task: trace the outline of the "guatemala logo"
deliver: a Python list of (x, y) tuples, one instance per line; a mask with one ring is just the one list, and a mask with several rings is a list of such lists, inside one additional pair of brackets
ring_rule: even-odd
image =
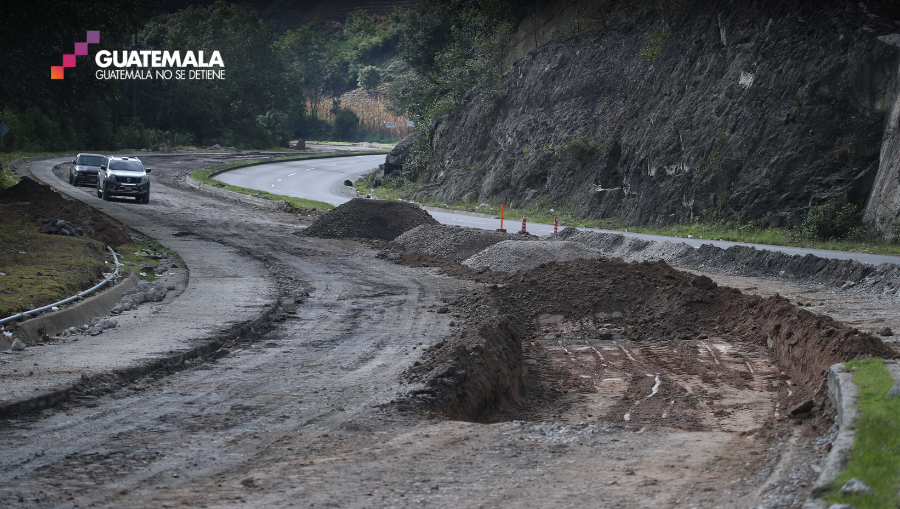
[(99, 31), (87, 31), (86, 36), (86, 42), (76, 42), (74, 45), (74, 54), (63, 54), (63, 66), (51, 66), (51, 79), (64, 79), (64, 70), (68, 67), (76, 67), (76, 57), (88, 55), (88, 44), (99, 44)]

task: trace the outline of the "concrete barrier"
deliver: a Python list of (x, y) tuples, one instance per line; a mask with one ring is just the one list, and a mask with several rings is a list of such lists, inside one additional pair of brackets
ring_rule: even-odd
[(856, 425), (859, 417), (856, 407), (857, 388), (852, 379), (852, 373), (842, 362), (831, 366), (828, 375), (828, 391), (830, 399), (837, 412), (835, 421), (839, 428), (831, 449), (819, 477), (813, 486), (810, 496), (804, 504), (802, 509), (824, 509), (829, 506), (828, 502), (820, 498), (836, 480), (838, 474), (845, 468), (849, 452), (853, 445)]
[(98, 294), (59, 311), (47, 313), (17, 324), (27, 342), (33, 343), (40, 341), (43, 334), (53, 335), (71, 327), (86, 324), (94, 317), (108, 315), (110, 310), (117, 304), (126, 290), (136, 287), (141, 278), (132, 273), (116, 285)]

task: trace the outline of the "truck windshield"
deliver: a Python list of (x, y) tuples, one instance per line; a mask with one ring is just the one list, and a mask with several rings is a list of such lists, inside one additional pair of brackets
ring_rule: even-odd
[(83, 155), (78, 157), (76, 161), (76, 165), (100, 166), (104, 163), (105, 158), (101, 156), (91, 156)]
[(121, 171), (142, 172), (145, 171), (141, 162), (136, 160), (114, 160), (109, 163), (109, 170)]

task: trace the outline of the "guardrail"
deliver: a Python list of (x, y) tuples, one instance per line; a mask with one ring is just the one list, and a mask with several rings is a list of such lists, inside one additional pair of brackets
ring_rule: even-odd
[(59, 306), (84, 297), (97, 290), (116, 277), (119, 273), (121, 265), (114, 250), (110, 247), (106, 246), (113, 256), (116, 269), (111, 275), (93, 287), (66, 299), (44, 306), (17, 314), (0, 320), (0, 325), (43, 312), (55, 306)]

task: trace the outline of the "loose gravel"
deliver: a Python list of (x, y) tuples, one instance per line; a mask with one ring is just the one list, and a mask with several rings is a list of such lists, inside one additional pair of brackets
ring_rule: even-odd
[(734, 246), (724, 249), (709, 244), (696, 248), (680, 242), (658, 242), (639, 239), (617, 234), (583, 231), (569, 227), (548, 238), (552, 240), (576, 242), (597, 250), (605, 256), (642, 261), (663, 260), (672, 265), (682, 267), (709, 270), (740, 276), (763, 277), (777, 277), (833, 286), (846, 290), (863, 291), (891, 297), (900, 297), (900, 265), (892, 264), (871, 265), (852, 260), (825, 259), (811, 254), (801, 256), (743, 246)]
[(535, 236), (499, 232), (466, 227), (446, 225), (429, 225), (420, 225), (396, 238), (395, 242), (402, 245), (405, 250), (413, 252), (418, 252), (441, 256), (448, 261), (459, 263), (481, 251), (500, 242), (507, 241), (536, 240)]
[(559, 262), (577, 259), (589, 259), (601, 257), (600, 251), (576, 242), (560, 241), (537, 241), (527, 242), (505, 241), (496, 244), (476, 254), (462, 262), (465, 265), (474, 268), (486, 267), (493, 271), (501, 271), (510, 272), (521, 269), (530, 269), (549, 262)]

